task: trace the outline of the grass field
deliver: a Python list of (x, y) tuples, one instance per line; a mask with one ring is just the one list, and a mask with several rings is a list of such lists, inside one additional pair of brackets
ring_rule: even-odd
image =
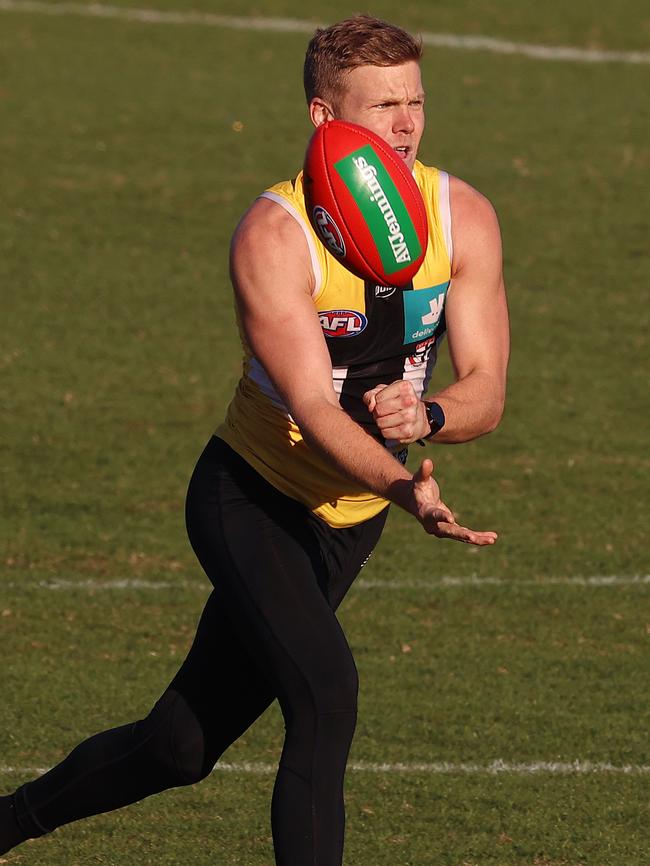
[[(499, 430), (485, 440), (434, 453), (444, 496), (470, 525), (501, 532), (497, 547), (481, 551), (428, 538), (405, 514), (393, 512), (382, 543), (340, 612), (361, 675), (361, 713), (347, 786), (348, 824), (346, 863), (367, 866), (646, 866), (650, 859), (650, 707), (647, 396), (648, 63), (546, 61), (488, 52), (431, 48), (423, 64), (429, 119), (420, 156), (470, 181), (494, 201), (502, 224), (513, 331), (508, 411)], [(239, 374), (240, 357), (227, 274), (228, 237), (255, 194), (299, 168), (309, 132), (299, 80), (307, 34), (45, 14), (37, 8), (5, 9), (0, 2), (0, 285), (3, 327), (0, 350), (2, 524), (0, 528), (0, 794), (56, 761), (83, 736), (145, 714), (187, 650), (208, 587), (184, 537), (184, 490), (197, 455), (221, 417)], [(195, 788), (173, 791), (125, 811), (89, 820), (17, 849), (0, 861), (28, 866), (208, 866), (271, 866), (268, 804), (283, 733), (274, 708), (223, 759), (231, 765)], [(550, 2), (540, 9), (513, 0), (391, 4), (378, 0), (370, 10), (413, 29), (618, 51), (646, 50), (650, 26), (642, 3)], [(294, 0), (262, 0), (250, 7), (233, 0), (156, 0), (155, 9), (306, 18), (305, 8)], [(318, 17), (333, 21), (358, 7), (335, 0)], [(443, 358), (436, 383), (451, 375)], [(122, 10), (143, 4), (112, 0)]]

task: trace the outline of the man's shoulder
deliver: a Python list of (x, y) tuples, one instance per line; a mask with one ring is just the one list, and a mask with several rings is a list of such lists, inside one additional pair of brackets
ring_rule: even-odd
[(273, 202), (276, 206), (276, 210), (281, 210), (300, 224), (303, 232), (308, 223), (303, 184), (303, 176), (302, 171), (292, 179), (281, 181), (270, 186), (259, 195), (257, 201)]
[(294, 217), (275, 197), (264, 193), (255, 200), (243, 215), (236, 228), (233, 237), (234, 244), (252, 240), (257, 242), (263, 240), (270, 244), (291, 242), (294, 237), (299, 238), (303, 234)]
[(472, 209), (476, 209), (480, 211), (493, 212), (493, 207), (487, 196), (482, 193), (472, 185), (458, 177), (453, 175), (449, 175), (449, 187), (452, 204), (455, 201), (457, 205)]
[[(304, 205), (300, 208), (298, 201), (292, 202), (290, 198), (277, 191), (281, 184), (270, 188), (256, 198), (240, 220), (233, 234), (231, 245), (231, 262), (235, 264), (251, 257), (261, 260), (276, 261), (279, 251), (283, 260), (303, 261), (311, 267), (312, 260), (305, 222)], [(286, 181), (290, 188), (293, 181)]]
[(469, 183), (455, 176), (449, 176), (449, 197), (452, 225), (452, 231), (454, 255), (452, 265), (453, 274), (468, 261), (485, 254), (486, 249), (492, 249), (500, 252), (501, 245), (499, 224), (495, 209), (489, 199)]
[(469, 183), (437, 166), (428, 165), (416, 159), (415, 166), (415, 175), (423, 182), (437, 181), (443, 176), (448, 184), (449, 194), (452, 201), (459, 207), (489, 211), (494, 211), (491, 202), (485, 195)]
[(280, 196), (288, 200), (295, 201), (300, 201), (304, 200), (303, 184), (302, 180), (304, 172), (300, 171), (295, 177), (274, 183), (260, 194), (265, 197), (274, 196)]

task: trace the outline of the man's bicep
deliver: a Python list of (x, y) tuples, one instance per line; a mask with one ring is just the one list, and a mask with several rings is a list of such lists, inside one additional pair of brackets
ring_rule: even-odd
[(506, 296), (502, 279), (490, 286), (481, 277), (473, 279), (467, 274), (454, 280), (447, 304), (447, 325), (450, 356), (457, 378), (461, 379), (477, 370), (495, 377), (498, 382), (504, 383), (509, 353), (509, 332)]
[(452, 202), (452, 216), (454, 228), (454, 260), (453, 275), (446, 306), (446, 315), (451, 358), (458, 378), (462, 378), (477, 369), (494, 376), (504, 383), (509, 351), (509, 331), (507, 305), (502, 269), (501, 237), (497, 217), (489, 201), (467, 185), (454, 179), (458, 187)]
[(309, 397), (319, 396), (331, 402), (337, 402), (332, 387), (331, 363), (311, 294), (314, 282), (310, 256), (303, 230), (292, 216), (286, 213), (275, 203), (265, 200), (258, 200), (244, 218), (236, 231), (231, 248), (231, 274), (241, 327), (250, 348), (293, 414), (296, 406)]

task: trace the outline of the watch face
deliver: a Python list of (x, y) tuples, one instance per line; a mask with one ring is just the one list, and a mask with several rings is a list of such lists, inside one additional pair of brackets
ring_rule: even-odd
[(429, 435), (434, 435), (441, 430), (445, 423), (445, 417), (443, 409), (439, 404), (434, 402), (426, 404), (426, 410), (427, 418), (430, 424), (431, 432)]

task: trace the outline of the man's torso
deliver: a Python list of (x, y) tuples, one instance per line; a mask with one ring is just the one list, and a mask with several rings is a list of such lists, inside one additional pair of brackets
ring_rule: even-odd
[[(419, 397), (425, 394), (436, 358), (437, 347), (445, 331), (444, 303), (451, 275), (451, 228), (448, 177), (445, 173), (416, 163), (415, 175), (425, 203), (429, 227), (428, 249), (424, 262), (412, 282), (403, 287), (382, 286), (363, 281), (346, 270), (319, 242), (306, 217), (301, 174), (294, 180), (281, 183), (262, 194), (289, 212), (300, 223), (309, 247), (315, 282), (313, 300), (332, 362), (334, 389), (344, 410), (373, 436), (382, 439), (362, 399), (364, 393), (378, 384), (409, 379)], [(386, 500), (367, 492), (332, 468), (322, 456), (309, 449), (265, 372), (244, 342), (244, 372), (223, 424), (215, 431), (268, 481), (284, 493), (302, 502), (333, 527), (349, 526), (372, 517), (388, 505)], [(286, 323), (287, 340), (291, 340), (291, 322)], [(398, 444), (386, 442), (390, 449)]]

